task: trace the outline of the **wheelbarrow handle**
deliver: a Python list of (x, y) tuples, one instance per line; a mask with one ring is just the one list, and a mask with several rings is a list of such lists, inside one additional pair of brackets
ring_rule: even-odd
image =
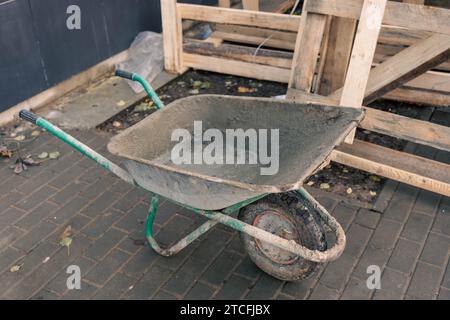
[(135, 182), (131, 175), (126, 171), (103, 156), (73, 137), (48, 121), (38, 116), (27, 110), (23, 110), (19, 112), (19, 117), (24, 120), (32, 123), (44, 129), (50, 133), (75, 149), (92, 160), (98, 163), (104, 168), (108, 170), (130, 184), (135, 185)]
[(117, 69), (115, 73), (115, 75), (122, 78), (140, 83), (151, 99), (152, 99), (156, 106), (158, 110), (163, 108), (165, 107), (163, 103), (151, 85), (141, 76), (139, 74), (133, 73), (119, 69)]

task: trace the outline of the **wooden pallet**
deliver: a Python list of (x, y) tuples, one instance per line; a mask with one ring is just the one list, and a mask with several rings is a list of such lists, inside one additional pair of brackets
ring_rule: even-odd
[[(398, 100), (450, 106), (450, 89), (449, 74), (445, 72), (450, 58), (450, 10), (414, 4), (380, 0), (305, 0), (302, 17), (273, 13), (202, 6), (177, 3), (176, 0), (164, 0), (162, 3), (166, 69), (179, 74), (188, 68), (192, 68), (259, 79), (289, 83), (288, 98), (304, 101), (359, 107), (382, 97)], [(439, 172), (450, 172), (449, 165), (373, 145), (355, 140), (353, 132), (346, 141), (351, 144), (343, 146), (333, 153), (332, 160), (422, 188), (450, 196), (450, 176)], [(362, 128), (447, 151), (450, 151), (450, 128), (369, 108), (366, 108), (366, 118), (361, 124)], [(182, 20), (204, 21), (222, 26), (213, 36), (221, 41), (195, 41), (183, 39), (181, 28)], [(255, 54), (255, 47), (263, 42), (271, 49), (260, 49)]]
[[(450, 10), (422, 6), (418, 5), (379, 0), (306, 0), (299, 30), (292, 72), (290, 78), (288, 98), (312, 102), (361, 108), (365, 104), (375, 100), (409, 82), (417, 81), (417, 77), (428, 77), (427, 70), (440, 65), (450, 58)], [(450, 165), (356, 140), (353, 133), (347, 140), (350, 144), (345, 144), (333, 152), (331, 159), (337, 162), (445, 195), (450, 197)], [(440, 149), (450, 152), (450, 128), (365, 107), (366, 117), (359, 127), (369, 130)], [(428, 37), (421, 38), (373, 68), (376, 51), (383, 24), (398, 28), (405, 28), (429, 33)], [(329, 29), (330, 23), (340, 27)]]

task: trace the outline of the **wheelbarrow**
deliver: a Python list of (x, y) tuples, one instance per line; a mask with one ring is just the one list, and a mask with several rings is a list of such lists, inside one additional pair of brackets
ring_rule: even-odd
[[(153, 194), (146, 224), (146, 236), (149, 244), (158, 254), (168, 257), (175, 255), (219, 223), (241, 232), (241, 239), (252, 261), (262, 270), (280, 280), (292, 281), (304, 279), (313, 273), (319, 264), (335, 260), (342, 254), (346, 242), (345, 233), (339, 224), (302, 186), (306, 179), (329, 163), (329, 156), (334, 148), (344, 140), (363, 118), (363, 112), (358, 109), (297, 103), (272, 99), (222, 96), (218, 95), (201, 95), (178, 100), (165, 107), (150, 85), (141, 76), (118, 70), (115, 75), (141, 83), (158, 108), (156, 112), (113, 138), (108, 145), (108, 150), (123, 159), (125, 170), (107, 159), (46, 120), (25, 110), (20, 112), (20, 117), (41, 127), (130, 184), (143, 188)], [(189, 164), (173, 161), (172, 153), (176, 142), (173, 138), (173, 132), (180, 129), (195, 135), (195, 124), (201, 121), (204, 130), (213, 129), (220, 133), (230, 129), (240, 130), (279, 130), (279, 171), (271, 175), (261, 175), (262, 164), (204, 163)], [(160, 198), (166, 199), (209, 220), (170, 248), (164, 248), (156, 242), (153, 232), (153, 226)], [(334, 234), (332, 244), (328, 240), (327, 234)]]

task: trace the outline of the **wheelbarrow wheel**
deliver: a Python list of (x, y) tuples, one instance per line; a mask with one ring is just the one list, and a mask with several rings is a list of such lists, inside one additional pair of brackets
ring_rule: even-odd
[[(240, 220), (254, 226), (286, 239), (295, 241), (311, 250), (325, 251), (327, 248), (325, 233), (322, 228), (317, 222), (317, 218), (315, 214), (309, 211), (299, 200), (299, 195), (295, 192), (287, 192), (289, 193), (271, 195), (240, 210), (239, 215)], [(278, 279), (285, 281), (295, 281), (305, 279), (314, 273), (319, 264), (304, 259), (294, 254), (276, 247), (266, 242), (261, 241), (241, 232), (241, 238), (244, 244), (245, 248), (251, 259), (261, 270)]]

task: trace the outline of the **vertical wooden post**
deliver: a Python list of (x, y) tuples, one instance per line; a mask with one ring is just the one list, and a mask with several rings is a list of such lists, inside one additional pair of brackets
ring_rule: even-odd
[(163, 39), (164, 45), (165, 67), (166, 71), (174, 73), (181, 73), (182, 67), (182, 22), (179, 13), (176, 0), (161, 0), (161, 13), (162, 19)]
[[(364, 3), (352, 53), (352, 56), (339, 105), (360, 108), (363, 103), (366, 89), (371, 69), (381, 28), (387, 0), (365, 0)], [(356, 132), (356, 128), (347, 138), (345, 142), (349, 143), (353, 143), (354, 137)]]
[(357, 24), (357, 20), (338, 17), (332, 17), (328, 40), (327, 51), (323, 53), (322, 59), (324, 64), (320, 79), (318, 94), (326, 96), (343, 87), (344, 85), (352, 50)]
[(247, 10), (259, 11), (259, 0), (242, 0), (243, 6), (244, 9)]

